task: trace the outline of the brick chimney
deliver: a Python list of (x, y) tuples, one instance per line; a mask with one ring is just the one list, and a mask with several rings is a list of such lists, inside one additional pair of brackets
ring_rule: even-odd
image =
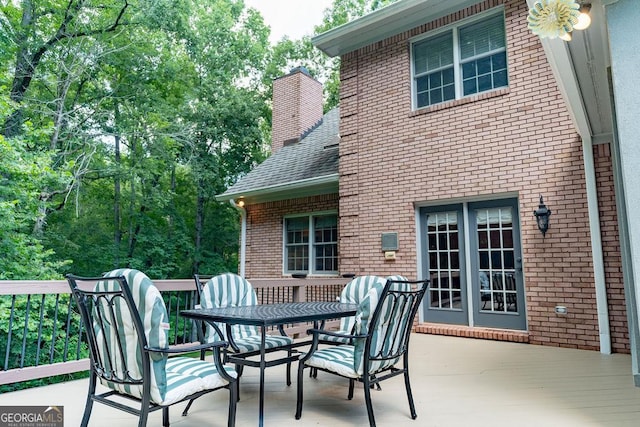
[(303, 67), (293, 68), (290, 73), (277, 79), (273, 83), (272, 136), (271, 152), (274, 153), (284, 146), (298, 142), (301, 135), (319, 122), (323, 116), (323, 89), (321, 83), (311, 77), (307, 69)]

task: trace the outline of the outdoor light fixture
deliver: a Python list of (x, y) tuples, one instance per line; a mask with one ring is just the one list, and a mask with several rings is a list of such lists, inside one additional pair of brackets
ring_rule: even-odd
[(538, 209), (533, 212), (534, 216), (536, 217), (536, 221), (539, 229), (544, 237), (548, 229), (549, 225), (549, 218), (552, 212), (544, 204), (542, 195), (540, 195), (540, 201)]
[(573, 27), (574, 29), (581, 30), (588, 28), (591, 22), (590, 12), (591, 8), (591, 3), (581, 3), (579, 11), (580, 13), (578, 17), (578, 21)]
[(240, 208), (244, 208), (245, 204), (245, 203), (244, 199), (239, 199), (236, 203), (236, 205)]

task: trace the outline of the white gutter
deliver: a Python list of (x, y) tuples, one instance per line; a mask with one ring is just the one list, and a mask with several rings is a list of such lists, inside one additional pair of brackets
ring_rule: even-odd
[(238, 205), (234, 199), (230, 199), (230, 204), (241, 212), (241, 225), (240, 248), (239, 270), (239, 274), (241, 277), (245, 277), (246, 251), (246, 233), (247, 225), (246, 210), (242, 207)]
[(338, 184), (340, 175), (336, 174), (325, 175), (325, 176), (306, 179), (269, 186), (262, 187), (247, 191), (240, 191), (220, 194), (215, 196), (216, 200), (221, 201), (242, 197), (246, 199), (258, 196), (273, 194), (277, 192), (280, 193), (291, 192), (306, 188), (310, 188), (316, 186), (325, 186), (331, 184)]
[[(570, 53), (565, 42), (559, 39), (550, 40), (542, 37), (541, 42), (559, 88), (576, 127), (581, 137), (584, 160), (586, 188), (594, 273), (597, 316), (598, 320), (600, 344), (600, 352), (604, 354), (611, 354), (611, 339), (603, 255), (596, 182), (591, 130), (587, 114), (582, 99)], [(529, 7), (533, 6), (535, 0), (526, 0)]]

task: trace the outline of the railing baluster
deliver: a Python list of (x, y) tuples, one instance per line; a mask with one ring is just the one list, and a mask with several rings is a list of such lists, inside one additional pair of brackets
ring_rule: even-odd
[(15, 312), (16, 295), (13, 295), (12, 298), (11, 309), (9, 321), (7, 341), (7, 345), (5, 358), (4, 369), (6, 372), (9, 368), (9, 360), (12, 338), (13, 321)]
[(25, 318), (23, 331), (22, 348), (21, 356), (20, 361), (20, 368), (24, 368), (24, 361), (26, 353), (25, 348), (26, 350), (26, 341), (28, 333), (28, 325), (29, 315), (31, 304), (31, 293), (27, 297), (25, 312)]
[(53, 363), (54, 359), (55, 349), (55, 343), (57, 338), (58, 324), (58, 320), (59, 304), (60, 294), (56, 294), (55, 300), (54, 319), (52, 338), (50, 348), (49, 363)]
[(40, 303), (40, 312), (39, 317), (40, 319), (38, 327), (38, 333), (36, 353), (35, 366), (38, 366), (40, 357), (42, 338), (42, 327), (44, 318), (44, 314), (45, 300), (46, 294), (42, 294), (42, 297)]
[[(71, 321), (72, 309), (74, 302), (74, 298), (70, 296), (66, 320), (66, 337), (64, 345), (63, 354), (63, 361), (67, 362), (69, 347), (69, 332), (71, 328)], [(84, 337), (81, 333), (81, 328), (80, 333), (78, 340), (78, 346), (80, 343)], [(80, 357), (78, 356), (76, 360)]]

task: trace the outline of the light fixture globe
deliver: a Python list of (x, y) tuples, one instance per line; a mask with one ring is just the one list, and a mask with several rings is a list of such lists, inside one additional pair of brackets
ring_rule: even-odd
[(590, 15), (591, 5), (590, 3), (585, 3), (580, 6), (580, 13), (578, 17), (578, 21), (573, 27), (574, 29), (581, 30), (588, 28), (591, 23), (591, 19)]

